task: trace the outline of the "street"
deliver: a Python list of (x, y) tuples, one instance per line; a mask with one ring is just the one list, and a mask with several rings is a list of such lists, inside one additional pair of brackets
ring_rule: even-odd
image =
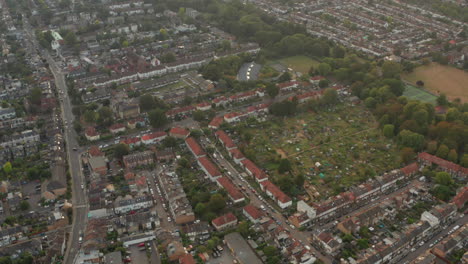
[[(280, 222), (280, 225), (291, 234), (291, 235), (305, 246), (309, 246), (313, 254), (319, 259), (328, 264), (332, 264), (332, 259), (323, 255), (310, 244), (309, 237), (308, 233), (299, 231), (294, 228), (294, 229), (289, 226), (286, 218), (279, 212), (274, 209), (271, 205), (267, 203), (268, 199), (263, 202), (259, 199), (259, 195), (256, 190), (254, 194), (254, 189), (249, 185), (247, 181), (241, 180), (240, 172), (239, 172), (233, 167), (231, 163), (227, 161), (217, 148), (216, 151), (217, 158), (212, 158), (216, 163), (227, 170), (230, 174), (229, 178), (231, 179), (236, 186), (241, 186), (245, 188), (243, 192), (250, 200), (251, 204), (258, 208), (263, 205), (272, 218)], [(207, 142), (205, 137), (203, 141)]]
[[(80, 155), (79, 151), (74, 151), (73, 148), (79, 148), (76, 138), (76, 134), (72, 128), (72, 124), (74, 119), (72, 111), (72, 106), (68, 95), (66, 83), (64, 75), (60, 70), (56, 63), (47, 51), (43, 51), (42, 55), (46, 60), (55, 79), (56, 87), (61, 99), (60, 107), (64, 131), (64, 137), (66, 144), (66, 148), (68, 159), (69, 171), (72, 181), (72, 194), (73, 214), (73, 222), (70, 236), (69, 237), (64, 258), (64, 263), (74, 263), (74, 260), (79, 250), (80, 246), (78, 242), (80, 234), (84, 232), (87, 220), (87, 203), (85, 193), (85, 188), (80, 188), (84, 181), (80, 161)], [(24, 15), (24, 27), (27, 37), (35, 48), (39, 50), (39, 45), (35, 36), (34, 30)]]

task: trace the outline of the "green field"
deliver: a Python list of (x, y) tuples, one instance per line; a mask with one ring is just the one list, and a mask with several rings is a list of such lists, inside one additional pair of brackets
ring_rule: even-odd
[(436, 104), (436, 99), (438, 98), (434, 95), (422, 89), (409, 85), (407, 85), (403, 94), (403, 96), (407, 97), (408, 99), (412, 99), (419, 100), (425, 102), (431, 103), (432, 104)]
[[(310, 112), (301, 114), (292, 118), (284, 119), (277, 119), (259, 124), (255, 128), (244, 127), (239, 130), (243, 139), (247, 133), (252, 137), (249, 143), (243, 146), (246, 156), (253, 159), (260, 166), (268, 170), (271, 177), (282, 177), (277, 170), (280, 158), (286, 158), (291, 162), (294, 175), (301, 174), (319, 191), (322, 197), (328, 197), (343, 191), (347, 187), (364, 181), (368, 178), (399, 167), (399, 151), (388, 138), (383, 137), (371, 113), (361, 106), (340, 105), (335, 111), (315, 113)], [(316, 166), (317, 161), (321, 166)]]
[(308, 73), (309, 70), (311, 66), (318, 66), (319, 62), (310, 58), (306, 56), (291, 56), (293, 57), (289, 57), (273, 61), (271, 61), (266, 65), (270, 65), (278, 63), (283, 65), (284, 67), (293, 69), (294, 71), (303, 73), (304, 74)]

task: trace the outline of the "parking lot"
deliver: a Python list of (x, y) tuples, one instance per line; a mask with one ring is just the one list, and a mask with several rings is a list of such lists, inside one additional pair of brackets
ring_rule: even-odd
[(146, 250), (140, 250), (140, 246), (139, 248), (138, 245), (132, 245), (129, 249), (131, 253), (130, 255), (131, 259), (131, 263), (137, 264), (144, 263), (148, 263), (148, 259), (146, 254)]

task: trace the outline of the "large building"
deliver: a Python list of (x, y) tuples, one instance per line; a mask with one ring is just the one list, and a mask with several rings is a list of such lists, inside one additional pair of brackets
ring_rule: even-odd
[(224, 239), (226, 243), (232, 254), (240, 264), (261, 264), (263, 263), (260, 258), (256, 255), (255, 251), (251, 248), (247, 242), (240, 234), (236, 232), (237, 233), (231, 233), (225, 236)]

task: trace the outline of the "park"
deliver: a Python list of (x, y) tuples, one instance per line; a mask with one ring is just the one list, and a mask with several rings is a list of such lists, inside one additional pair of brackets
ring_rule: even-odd
[(415, 85), (417, 81), (422, 81), (424, 84), (423, 88), (436, 95), (443, 93), (451, 100), (458, 98), (460, 98), (462, 102), (468, 102), (468, 73), (462, 70), (449, 66), (442, 65), (437, 63), (431, 63), (431, 64), (422, 66), (415, 68), (413, 72), (402, 76), (403, 79)]
[(291, 165), (291, 170), (285, 174), (303, 175), (307, 182), (316, 187), (322, 197), (328, 197), (336, 194), (351, 186), (365, 181), (370, 178), (399, 167), (400, 163), (398, 148), (390, 140), (384, 137), (371, 113), (362, 105), (341, 104), (331, 109), (325, 109), (319, 112), (305, 112), (289, 118), (275, 118), (252, 127), (246, 126), (239, 130), (243, 139), (247, 133), (251, 137), (248, 143), (244, 144), (244, 151), (248, 157), (253, 156), (257, 164), (267, 170), (270, 176), (277, 179), (285, 175), (278, 170), (282, 160), (287, 159)]

